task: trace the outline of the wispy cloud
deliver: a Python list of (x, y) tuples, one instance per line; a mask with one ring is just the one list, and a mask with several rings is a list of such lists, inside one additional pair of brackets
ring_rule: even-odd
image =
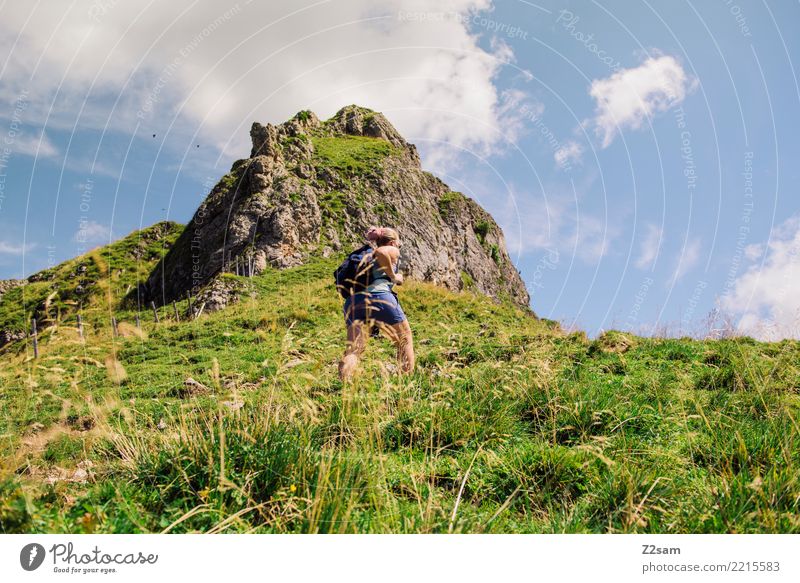
[(19, 134), (11, 146), (14, 152), (25, 155), (41, 158), (51, 158), (59, 156), (59, 150), (51, 141), (45, 132), (41, 131), (35, 135), (25, 132)]
[(0, 241), (0, 254), (6, 255), (19, 256), (31, 251), (37, 246), (34, 243), (26, 244), (20, 244), (3, 241)]
[(573, 141), (569, 141), (557, 150), (554, 154), (554, 158), (558, 166), (564, 168), (569, 167), (573, 163), (580, 163), (584, 149), (578, 142)]
[[(549, 188), (546, 201), (532, 193), (517, 191), (512, 186), (513, 200), (510, 196), (506, 205), (493, 210), (504, 230), (508, 247), (512, 254), (555, 248), (565, 256), (574, 256), (588, 264), (594, 265), (608, 253), (613, 243), (620, 234), (619, 221), (606, 221), (603, 216), (597, 215), (585, 209), (581, 202), (593, 182), (590, 178), (584, 183), (575, 186), (576, 192), (564, 193)], [(536, 224), (536, 228), (529, 227)]]
[(679, 281), (696, 266), (700, 258), (701, 250), (701, 241), (698, 237), (687, 242), (676, 258), (673, 273), (670, 279), (670, 285), (673, 285)]
[(92, 221), (81, 224), (78, 230), (73, 234), (73, 241), (80, 243), (108, 243), (111, 236), (111, 230), (108, 226)]
[(600, 217), (584, 213), (576, 219), (573, 230), (568, 235), (568, 240), (575, 250), (575, 254), (586, 263), (595, 264), (607, 254), (613, 241), (619, 234), (619, 229), (611, 223), (604, 220)]
[(641, 243), (639, 255), (634, 263), (637, 268), (642, 269), (652, 268), (653, 263), (658, 255), (663, 235), (663, 230), (655, 224), (648, 224), (644, 238)]
[(619, 132), (626, 128), (635, 129), (642, 127), (649, 118), (682, 102), (688, 93), (696, 86), (697, 82), (689, 78), (678, 61), (673, 56), (650, 57), (638, 67), (621, 70), (606, 78), (593, 80), (589, 93), (596, 101), (596, 114), (591, 123), (600, 138), (603, 148), (608, 147)]

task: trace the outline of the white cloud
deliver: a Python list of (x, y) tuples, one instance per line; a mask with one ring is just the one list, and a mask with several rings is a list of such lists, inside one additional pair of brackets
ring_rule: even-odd
[(0, 254), (7, 255), (21, 256), (35, 248), (35, 244), (22, 244), (12, 243), (4, 241), (0, 241)]
[(80, 243), (106, 243), (110, 242), (111, 236), (111, 231), (110, 227), (101, 224), (94, 221), (90, 221), (81, 224), (78, 230), (73, 234), (73, 241)]
[(554, 154), (554, 158), (558, 166), (564, 168), (569, 167), (571, 162), (578, 163), (580, 162), (584, 151), (583, 147), (577, 142), (573, 141), (569, 141), (558, 149)]
[(670, 285), (674, 285), (696, 266), (700, 258), (702, 243), (699, 237), (686, 242), (676, 259), (672, 276), (670, 280)]
[(682, 102), (687, 94), (695, 87), (696, 81), (690, 80), (680, 64), (673, 56), (649, 57), (641, 66), (621, 70), (606, 78), (593, 80), (589, 93), (596, 101), (596, 114), (592, 122), (604, 148), (611, 144), (619, 131), (626, 128), (637, 129), (656, 113), (662, 112)]
[(655, 224), (648, 224), (645, 236), (641, 244), (639, 256), (634, 263), (637, 268), (641, 269), (652, 268), (654, 260), (658, 257), (663, 235), (663, 230)]
[[(505, 134), (515, 132), (513, 112), (503, 111), (494, 79), (513, 55), (506, 42), (494, 40), (484, 49), (468, 28), (471, 14), (491, 8), (491, 0), (449, 0), (432, 5), (422, 0), (353, 0), (346, 2), (254, 2), (198, 3), (188, 0), (144, 5), (130, 1), (86, 4), (45, 0), (38, 3), (7, 3), (0, 12), (0, 50), (9, 56), (0, 97), (10, 102), (26, 94), (25, 119), (43, 122), (49, 114), (48, 126), (71, 130), (82, 107), (80, 127), (132, 132), (138, 123), (141, 135), (172, 133), (182, 147), (197, 139), (223, 150), (225, 157), (240, 157), (249, 152), (249, 127), (253, 121), (280, 123), (301, 109), (310, 108), (324, 118), (350, 102), (383, 111), (402, 133), (427, 149), (467, 148), (485, 154), (503, 145)], [(31, 55), (42, 56), (35, 72), (31, 68)]]
[(744, 251), (744, 255), (747, 260), (752, 262), (757, 260), (763, 255), (764, 251), (764, 246), (760, 244), (750, 244), (745, 247)]
[(44, 131), (36, 135), (30, 135), (27, 133), (22, 133), (15, 137), (14, 141), (9, 147), (16, 153), (41, 158), (52, 158), (58, 156), (59, 152), (56, 146), (50, 140)]
[(751, 264), (736, 281), (730, 293), (721, 299), (722, 307), (739, 318), (738, 327), (739, 332), (765, 340), (776, 340), (786, 338), (800, 338), (800, 214), (789, 219), (772, 231), (766, 245), (763, 265), (759, 260), (762, 255), (744, 254)]

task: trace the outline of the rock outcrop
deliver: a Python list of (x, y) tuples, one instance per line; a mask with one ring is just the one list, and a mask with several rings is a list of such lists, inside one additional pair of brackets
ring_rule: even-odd
[(527, 306), (530, 298), (518, 273), (508, 256), (502, 232), (490, 215), (471, 199), (453, 190), (436, 177), (422, 170), (415, 146), (406, 142), (382, 114), (350, 105), (323, 123), (311, 112), (305, 110), (279, 126), (252, 124), (252, 150), (248, 159), (238, 160), (207, 196), (182, 234), (139, 291), (143, 297), (161, 304), (201, 291), (223, 272), (259, 273), (269, 266), (283, 268), (300, 265), (312, 257), (345, 252), (363, 243), (363, 234), (371, 224), (396, 227), (403, 242), (400, 268), (406, 276), (439, 284), (453, 290), (469, 289)]
[(13, 289), (21, 285), (25, 282), (22, 280), (10, 279), (12, 280), (0, 280), (0, 301), (4, 294)]

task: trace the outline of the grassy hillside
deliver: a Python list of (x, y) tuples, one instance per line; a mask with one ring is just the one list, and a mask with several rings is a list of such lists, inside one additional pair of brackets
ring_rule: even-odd
[[(177, 322), (165, 307), (158, 325), (143, 311), (141, 331), (132, 324), (135, 314), (112, 301), (126, 292), (121, 285), (110, 286), (110, 302), (85, 305), (86, 337), (81, 341), (70, 317), (54, 318), (40, 339), (40, 358), (33, 361), (29, 343), (20, 340), (0, 350), (0, 531), (15, 532), (800, 532), (800, 346), (796, 341), (762, 345), (746, 338), (714, 342), (638, 338), (612, 332), (590, 343), (583, 334), (566, 335), (553, 325), (476, 295), (451, 293), (430, 285), (411, 282), (399, 292), (415, 334), (420, 367), (410, 378), (393, 375), (393, 352), (387, 340), (372, 340), (355, 386), (342, 387), (335, 376), (344, 336), (339, 300), (329, 280), (335, 261), (323, 260), (301, 267), (238, 281), (248, 290), (237, 305), (190, 322)], [(111, 337), (109, 305), (120, 322), (120, 336)], [(15, 308), (2, 299), (0, 318)]]
[(36, 318), (42, 327), (71, 316), (83, 309), (94, 309), (102, 307), (108, 310), (116, 309), (122, 298), (141, 281), (145, 279), (167, 248), (173, 244), (183, 227), (175, 222), (161, 222), (130, 235), (114, 243), (91, 251), (81, 256), (40, 272), (30, 277), (26, 285), (14, 288), (0, 297), (0, 330), (16, 331), (29, 329), (32, 316)]

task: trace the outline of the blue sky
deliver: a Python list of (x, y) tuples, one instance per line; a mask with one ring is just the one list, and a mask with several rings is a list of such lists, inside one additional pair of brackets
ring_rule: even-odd
[(27, 275), (165, 218), (186, 223), (215, 180), (249, 152), (248, 128), (253, 121), (277, 123), (308, 107), (324, 118), (352, 102), (382, 111), (420, 149), (424, 166), (483, 204), (500, 222), (538, 314), (593, 333), (612, 328), (659, 334), (718, 334), (731, 329), (763, 338), (800, 337), (800, 201), (798, 181), (800, 95), (795, 64), (800, 68), (800, 3), (755, 1), (663, 2), (391, 1), (175, 3), (133, 6), (113, 0), (70, 3), (45, 1), (0, 8), (0, 141), (0, 279)]

